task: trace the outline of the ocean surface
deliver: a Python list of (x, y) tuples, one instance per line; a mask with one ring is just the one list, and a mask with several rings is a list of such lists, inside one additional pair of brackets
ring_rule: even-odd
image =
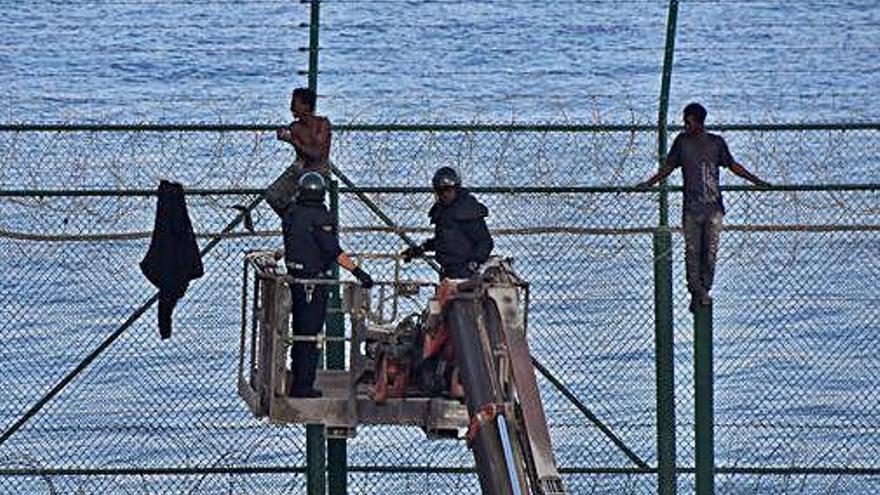
[[(715, 287), (716, 464), (726, 468), (880, 468), (880, 358), (879, 192), (871, 191), (726, 192), (728, 210)], [(667, 5), (659, 1), (326, 1), (321, 4), (319, 111), (336, 123), (656, 123)], [(0, 493), (296, 493), (305, 489), (305, 476), (271, 470), (305, 464), (303, 429), (254, 419), (236, 394), (243, 252), (280, 246), (277, 219), (263, 206), (253, 215), (258, 235), (225, 239), (205, 259), (206, 275), (192, 285), (176, 311), (173, 339), (159, 342), (153, 307), (9, 440), (0, 445), (0, 474), (6, 469), (193, 469), (194, 474), (0, 475)], [(285, 123), (290, 89), (306, 83), (309, 8), (300, 2), (106, 1), (90, 2), (0, 2), (0, 123)], [(641, 459), (656, 464), (652, 235), (642, 230), (657, 225), (656, 193), (484, 194), (499, 254), (510, 255), (531, 286), (530, 345), (537, 358)], [(5, 431), (154, 293), (137, 268), (148, 246), (155, 205), (152, 197), (0, 197), (0, 430)], [(669, 122), (693, 99), (708, 106), (710, 123), (877, 122), (880, 118), (880, 3), (873, 1), (703, 1), (680, 1)], [(631, 185), (655, 168), (656, 136), (650, 132), (413, 133), (347, 131), (334, 135), (333, 160), (359, 185), (423, 186), (438, 165), (457, 165), (472, 186)], [(266, 132), (0, 132), (0, 189), (152, 189), (161, 177), (182, 181), (188, 188), (263, 187), (289, 163), (291, 152)], [(735, 157), (775, 184), (877, 183), (880, 176), (880, 137), (875, 129), (724, 133)], [(418, 428), (369, 427), (348, 443), (349, 464), (360, 466), (468, 467), (472, 454), (458, 441), (427, 442)], [(547, 380), (539, 377), (559, 465), (572, 468), (630, 469), (635, 465)], [(677, 451), (680, 466), (693, 466), (693, 335), (683, 282), (682, 239), (673, 232)], [(880, 476), (831, 474), (718, 474), (718, 493), (878, 493)], [(349, 478), (350, 493), (479, 493), (473, 475), (355, 472)], [(343, 195), (340, 210), (344, 246), (356, 252), (398, 252), (404, 243), (393, 234), (362, 230), (382, 223), (351, 195)], [(252, 198), (244, 194), (188, 197), (191, 218), (203, 246)], [(566, 474), (571, 493), (657, 493), (653, 474)], [(397, 222), (426, 237), (428, 194), (371, 196)], [(267, 472), (229, 476), (198, 471), (247, 466)], [(393, 266), (371, 261), (370, 271), (380, 279), (392, 276)], [(680, 493), (693, 491), (693, 474), (681, 474)], [(670, 216), (676, 225), (681, 199), (672, 194)], [(424, 267), (406, 267), (403, 273), (425, 277)], [(724, 184), (743, 184), (728, 173)]]
[[(319, 108), (336, 122), (554, 122), (655, 123), (666, 30), (667, 2), (651, 0), (618, 1), (450, 0), (321, 1)], [(270, 123), (289, 119), (287, 101), (291, 88), (306, 84), (309, 4), (286, 0), (259, 2), (183, 1), (11, 2), (0, 3), (0, 119), (4, 122), (193, 122)], [(869, 121), (878, 119), (880, 8), (875, 0), (824, 1), (710, 0), (679, 2), (671, 99), (671, 122), (687, 101), (703, 101), (713, 122)]]

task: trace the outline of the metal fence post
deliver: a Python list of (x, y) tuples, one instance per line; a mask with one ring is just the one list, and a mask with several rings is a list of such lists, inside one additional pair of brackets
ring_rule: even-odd
[(325, 495), (326, 491), (325, 466), (326, 454), (324, 440), (324, 429), (323, 425), (317, 424), (306, 424), (306, 457), (307, 495)]
[[(347, 491), (347, 441), (343, 439), (332, 438), (327, 440), (327, 453), (328, 489), (329, 495), (345, 495)], [(342, 306), (339, 286), (330, 290), (326, 334), (330, 338), (344, 338), (344, 316), (341, 312)], [(332, 341), (328, 339), (326, 352), (327, 369), (341, 370), (345, 368), (345, 344), (341, 341)], [(339, 198), (337, 181), (330, 181), (330, 209), (338, 231)], [(333, 277), (339, 279), (339, 265), (333, 265)]]
[(694, 346), (695, 414), (696, 494), (701, 495), (710, 495), (714, 493), (714, 416), (713, 337), (712, 306), (705, 306), (699, 305), (696, 310), (694, 316)]
[[(670, 0), (668, 11), (667, 27), (661, 83), (661, 89), (658, 112), (658, 155), (659, 161), (658, 165), (662, 167), (665, 163), (667, 146), (667, 120), (672, 71), (673, 69), (674, 49), (678, 10), (678, 0)], [(667, 182), (665, 178), (660, 184), (661, 191), (659, 209), (659, 221), (661, 226), (668, 226), (668, 195)]]
[(310, 5), (310, 25), (309, 48), (308, 71), (308, 86), (316, 95), (317, 93), (318, 60), (319, 46), (320, 7), (320, 0), (311, 0)]
[(656, 379), (657, 435), (658, 478), (658, 495), (672, 495), (676, 493), (676, 449), (674, 375), (673, 316), (672, 299), (671, 233), (668, 227), (662, 226), (655, 230), (653, 244), (654, 258), (655, 308), (655, 357)]
[[(665, 178), (660, 185), (658, 229), (654, 233), (653, 250), (655, 294), (655, 353), (657, 421), (658, 495), (674, 495), (676, 491), (676, 453), (673, 316), (671, 234), (668, 225), (668, 188)], [(669, 1), (666, 38), (658, 115), (658, 166), (662, 167), (666, 160), (667, 136), (667, 119), (678, 5), (677, 0)]]
[[(306, 428), (307, 466), (307, 495), (326, 495), (326, 480), (325, 473), (327, 465), (325, 442), (325, 433), (323, 425), (317, 424), (308, 424)], [(310, 0), (310, 26), (308, 72), (308, 87), (317, 95), (318, 51), (320, 8), (320, 0)]]

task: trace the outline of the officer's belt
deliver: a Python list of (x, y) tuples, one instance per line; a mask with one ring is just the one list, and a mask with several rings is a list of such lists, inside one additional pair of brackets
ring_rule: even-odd
[(308, 271), (300, 269), (295, 269), (288, 272), (293, 278), (304, 279), (321, 279), (332, 278), (332, 275), (329, 271), (323, 272), (315, 270), (316, 271)]
[(342, 336), (327, 336), (325, 332), (319, 332), (318, 334), (312, 335), (293, 334), (285, 338), (285, 342), (289, 345), (302, 342), (314, 342), (317, 347), (324, 347), (327, 342), (344, 342), (348, 339)]

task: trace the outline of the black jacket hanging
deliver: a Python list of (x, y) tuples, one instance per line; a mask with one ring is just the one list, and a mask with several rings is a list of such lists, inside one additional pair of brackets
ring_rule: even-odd
[(152, 238), (148, 251), (140, 264), (141, 270), (149, 281), (159, 289), (158, 325), (161, 338), (166, 340), (171, 334), (171, 318), (174, 307), (186, 291), (190, 280), (201, 277), (204, 272), (190, 219), (188, 215), (183, 189), (180, 184), (162, 180), (159, 184), (156, 216)]

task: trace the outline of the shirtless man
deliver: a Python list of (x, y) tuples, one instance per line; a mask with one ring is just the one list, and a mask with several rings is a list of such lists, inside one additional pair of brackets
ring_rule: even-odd
[(298, 88), (292, 92), (290, 109), (295, 119), (289, 126), (277, 128), (276, 139), (293, 144), (297, 156), (297, 160), (304, 171), (318, 171), (326, 175), (329, 173), (329, 156), (331, 136), (330, 121), (325, 117), (314, 114), (316, 99), (315, 93), (307, 88)]
[(328, 181), (330, 176), (329, 161), (331, 127), (328, 119), (314, 114), (316, 94), (308, 88), (298, 88), (293, 91), (291, 98), (290, 109), (295, 119), (290, 125), (281, 127), (276, 130), (276, 139), (292, 144), (296, 153), (296, 161), (274, 182), (267, 189), (265, 195), (267, 202), (279, 216), (283, 217), (286, 209), (295, 203), (297, 194), (299, 178), (306, 172), (315, 171), (321, 173)]

